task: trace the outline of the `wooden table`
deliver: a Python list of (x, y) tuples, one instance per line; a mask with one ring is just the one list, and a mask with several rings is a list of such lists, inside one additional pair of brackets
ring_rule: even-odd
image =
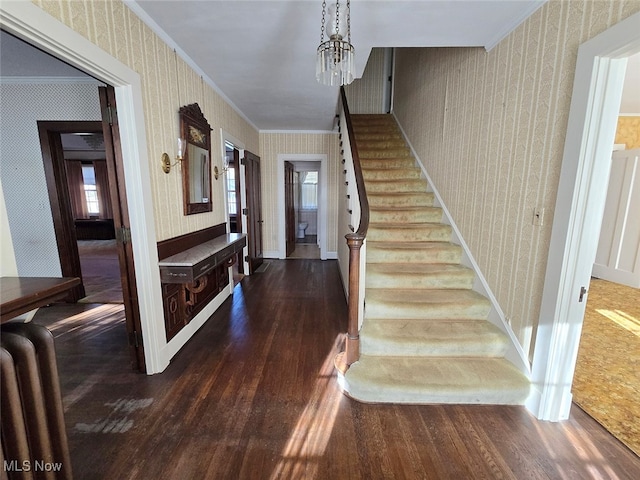
[(3, 323), (21, 314), (46, 305), (65, 296), (70, 289), (80, 284), (80, 279), (76, 277), (64, 277), (60, 278), (40, 277), (0, 277), (0, 321)]

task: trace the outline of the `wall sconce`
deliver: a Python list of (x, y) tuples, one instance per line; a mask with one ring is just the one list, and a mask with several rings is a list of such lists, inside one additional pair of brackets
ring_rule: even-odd
[(221, 176), (225, 174), (229, 169), (229, 157), (225, 156), (224, 164), (221, 171), (219, 170), (218, 166), (214, 166), (214, 176), (215, 180), (218, 180), (219, 176)]
[(167, 174), (169, 173), (172, 167), (176, 165), (183, 160), (187, 145), (185, 139), (181, 138), (177, 138), (177, 145), (176, 162), (172, 164), (169, 156), (167, 153), (163, 153), (161, 158), (162, 168), (163, 172)]

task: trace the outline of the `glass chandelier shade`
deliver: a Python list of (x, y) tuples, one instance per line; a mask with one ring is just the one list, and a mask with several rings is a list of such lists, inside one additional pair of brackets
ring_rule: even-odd
[[(338, 86), (350, 84), (354, 80), (355, 70), (355, 53), (350, 36), (350, 0), (346, 4), (346, 11), (341, 12), (339, 0), (337, 0), (335, 7), (335, 21), (331, 7), (329, 13), (331, 33), (328, 40), (324, 39), (325, 26), (326, 1), (323, 1), (321, 37), (321, 42), (317, 50), (316, 71), (316, 78), (319, 83), (330, 86)], [(344, 22), (346, 16), (346, 33)]]

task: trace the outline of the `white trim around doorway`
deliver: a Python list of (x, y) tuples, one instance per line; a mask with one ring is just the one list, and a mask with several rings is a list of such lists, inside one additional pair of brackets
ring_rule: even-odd
[(284, 172), (284, 165), (286, 161), (293, 162), (320, 162), (319, 182), (320, 186), (319, 190), (318, 207), (318, 242), (320, 249), (320, 256), (321, 260), (328, 260), (327, 245), (327, 228), (328, 224), (327, 217), (328, 192), (327, 177), (328, 158), (326, 154), (278, 154), (277, 167), (277, 185), (278, 225), (278, 259), (286, 259), (286, 228)]

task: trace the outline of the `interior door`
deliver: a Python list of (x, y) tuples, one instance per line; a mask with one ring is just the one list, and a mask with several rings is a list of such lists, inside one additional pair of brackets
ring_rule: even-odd
[(636, 288), (640, 288), (640, 222), (637, 207), (640, 203), (640, 149), (615, 151), (613, 155), (609, 184), (598, 247), (592, 275), (605, 280), (630, 286)]
[(99, 87), (100, 101), (103, 120), (102, 124), (111, 198), (112, 199), (113, 217), (118, 249), (118, 254), (125, 312), (125, 322), (129, 340), (131, 361), (133, 368), (142, 372), (146, 371), (138, 300), (132, 247), (130, 233), (123, 165), (114, 87)]
[(286, 255), (287, 257), (292, 254), (295, 249), (296, 235), (295, 201), (294, 197), (295, 193), (294, 165), (290, 162), (286, 161), (284, 165), (284, 171), (285, 179), (284, 183), (285, 187), (285, 212), (286, 246)]
[(245, 151), (245, 156), (243, 160), (245, 167), (246, 191), (247, 207), (243, 210), (243, 214), (247, 215), (247, 233), (249, 274), (253, 274), (263, 262), (262, 217), (261, 196), (260, 163), (260, 158), (250, 152)]

